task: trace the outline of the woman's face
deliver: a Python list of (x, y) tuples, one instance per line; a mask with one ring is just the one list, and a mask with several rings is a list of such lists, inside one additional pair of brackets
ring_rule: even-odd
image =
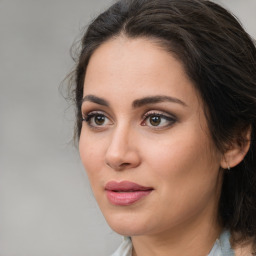
[(90, 60), (87, 70), (84, 85), (84, 97), (81, 111), (84, 119), (82, 127), (79, 147), (82, 161), (87, 173), (96, 199), (109, 225), (118, 233), (131, 236), (135, 235), (158, 234), (198, 223), (207, 223), (216, 219), (221, 178), (219, 172), (221, 157), (210, 137), (201, 100), (192, 83), (185, 73), (182, 64), (170, 54), (148, 39), (130, 39), (119, 37), (103, 44), (95, 51)]

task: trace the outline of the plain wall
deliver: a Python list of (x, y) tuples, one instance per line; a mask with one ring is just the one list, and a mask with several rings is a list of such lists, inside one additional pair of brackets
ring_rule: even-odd
[[(108, 227), (95, 202), (84, 170), (80, 162), (78, 150), (71, 144), (73, 124), (75, 119), (72, 109), (59, 92), (59, 85), (72, 68), (73, 63), (69, 53), (69, 49), (75, 39), (79, 37), (82, 27), (92, 18), (112, 2), (108, 0), (0, 0), (0, 256), (85, 256), (89, 255), (98, 256), (110, 255), (122, 239)], [(239, 17), (247, 31), (256, 38), (256, 0), (222, 0), (223, 4)]]

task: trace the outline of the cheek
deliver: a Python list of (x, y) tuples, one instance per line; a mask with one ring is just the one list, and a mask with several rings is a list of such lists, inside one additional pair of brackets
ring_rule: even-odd
[(218, 183), (219, 185), (218, 174), (219, 166), (217, 158), (212, 151), (208, 138), (201, 137), (198, 141), (194, 136), (183, 136), (183, 139), (175, 137), (167, 143), (166, 141), (161, 141), (152, 149), (147, 148), (148, 154), (148, 165), (151, 172), (151, 179), (156, 183), (157, 201), (155, 202), (163, 220), (163, 224), (169, 223), (173, 225), (180, 223), (186, 219), (196, 215), (210, 205), (215, 205), (218, 194)]
[(207, 134), (202, 131), (196, 129), (194, 130), (184, 130), (181, 136), (175, 133), (175, 137), (170, 135), (168, 141), (166, 138), (160, 139), (156, 142), (154, 146), (144, 146), (145, 150), (147, 154), (148, 164), (151, 168), (153, 175), (157, 180), (161, 181), (161, 189), (166, 191), (171, 189), (173, 193), (182, 194), (190, 193), (190, 190), (197, 191), (197, 188), (203, 189), (208, 186), (212, 186), (214, 182), (213, 181), (218, 176), (219, 164), (220, 159), (216, 152), (215, 155), (215, 148)]
[(88, 176), (91, 183), (93, 183), (95, 177), (100, 171), (101, 164), (104, 159), (103, 156), (102, 152), (102, 148), (99, 144), (94, 141), (91, 140), (90, 136), (81, 135), (79, 142), (79, 147), (80, 157), (86, 172)]
[[(149, 160), (154, 168), (161, 167), (165, 169), (174, 170), (180, 166), (185, 166), (187, 165), (191, 167), (195, 164), (202, 160), (206, 160), (205, 157), (209, 157), (206, 151), (207, 146), (204, 147), (201, 145), (206, 143), (204, 142), (201, 143), (195, 139), (193, 135), (191, 136), (185, 133), (185, 135), (179, 136), (170, 136), (166, 138), (159, 139), (150, 145), (144, 144), (144, 150), (143, 154), (147, 155), (148, 160)], [(201, 137), (201, 141), (203, 140)]]

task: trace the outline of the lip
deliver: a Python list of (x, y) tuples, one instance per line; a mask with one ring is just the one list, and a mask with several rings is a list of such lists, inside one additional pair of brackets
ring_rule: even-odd
[(117, 181), (111, 181), (106, 184), (105, 189), (107, 197), (110, 203), (114, 205), (125, 206), (131, 205), (150, 194), (154, 188), (150, 187), (146, 187), (129, 181), (115, 182)]

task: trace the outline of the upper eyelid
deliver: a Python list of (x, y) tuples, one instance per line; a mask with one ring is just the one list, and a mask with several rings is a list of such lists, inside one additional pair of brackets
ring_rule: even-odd
[(153, 113), (148, 112), (147, 113), (146, 112), (144, 116), (143, 114), (142, 120), (143, 118), (143, 122), (147, 119), (153, 116), (158, 116), (164, 119), (165, 119), (170, 122), (173, 121), (177, 121), (177, 117), (171, 114), (167, 114), (162, 112), (151, 112)]
[(177, 119), (176, 115), (173, 114), (165, 111), (159, 110), (150, 110), (148, 111), (141, 116), (144, 117), (144, 118), (148, 116), (152, 115), (156, 114), (154, 115), (159, 115), (169, 117), (175, 119)]
[(88, 101), (87, 101), (83, 102), (83, 103), (80, 108), (81, 110), (81, 112), (88, 112), (96, 110), (99, 111), (111, 110), (112, 109), (108, 106), (103, 105)]
[(105, 111), (99, 110), (95, 110), (83, 111), (84, 110), (81, 111), (82, 117), (84, 117), (95, 114), (101, 114), (107, 116), (105, 117), (109, 117), (109, 116)]

